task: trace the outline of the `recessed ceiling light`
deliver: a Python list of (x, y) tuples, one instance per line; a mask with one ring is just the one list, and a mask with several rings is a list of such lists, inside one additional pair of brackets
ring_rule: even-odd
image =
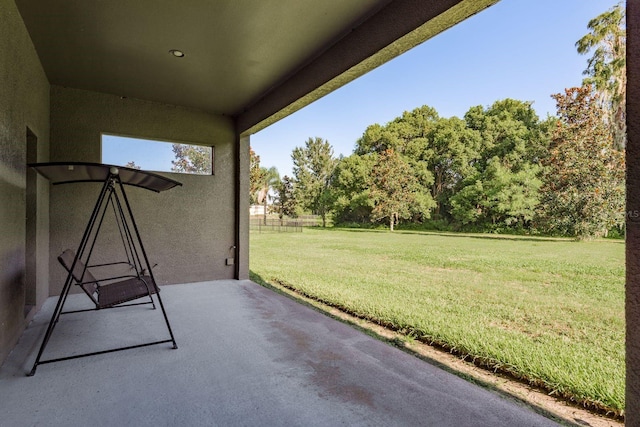
[(174, 49), (172, 49), (168, 52), (175, 57), (181, 58), (185, 56), (184, 52), (180, 50)]

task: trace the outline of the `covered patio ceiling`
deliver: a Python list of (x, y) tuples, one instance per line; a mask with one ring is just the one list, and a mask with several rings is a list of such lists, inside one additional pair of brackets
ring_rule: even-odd
[[(233, 117), (241, 134), (254, 133), (498, 1), (494, 0), (228, 0), (113, 0), (107, 1), (61, 0), (37, 1), (15, 0), (51, 84), (182, 106)], [(184, 52), (183, 58), (172, 55), (171, 50)]]

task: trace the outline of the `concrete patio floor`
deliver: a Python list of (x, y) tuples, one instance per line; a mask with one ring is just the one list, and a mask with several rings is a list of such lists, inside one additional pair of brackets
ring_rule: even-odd
[[(175, 350), (165, 344), (41, 365), (34, 377), (27, 377), (57, 298), (49, 298), (23, 335), (15, 349), (0, 369), (0, 425), (5, 426), (144, 426), (148, 425), (195, 426), (549, 426), (557, 424), (521, 404), (473, 384), (314, 310), (252, 282), (228, 280), (162, 287), (161, 293), (179, 348)], [(151, 310), (148, 306), (63, 315), (43, 356), (49, 358), (166, 338), (167, 334), (160, 310)], [(85, 295), (71, 295), (65, 309), (84, 307), (88, 300)]]

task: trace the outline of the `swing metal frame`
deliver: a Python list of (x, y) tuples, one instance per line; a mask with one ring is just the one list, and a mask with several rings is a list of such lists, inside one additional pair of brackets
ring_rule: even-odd
[[(66, 250), (57, 258), (68, 273), (33, 366), (27, 376), (33, 376), (39, 365), (90, 356), (166, 343), (172, 343), (172, 348), (177, 349), (177, 344), (146, 252), (123, 184), (132, 185), (158, 192), (181, 185), (181, 183), (156, 174), (134, 169), (93, 163), (41, 163), (29, 165), (51, 181), (54, 185), (75, 182), (102, 182), (103, 184), (77, 250)], [(168, 333), (167, 339), (50, 359), (42, 359), (43, 354), (61, 315), (65, 314), (149, 304), (155, 309), (154, 294), (161, 309)], [(89, 264), (95, 247), (97, 238), (109, 207), (113, 210), (114, 216), (124, 249), (126, 260), (99, 264)], [(90, 309), (63, 311), (67, 298), (74, 283), (82, 288), (96, 306)], [(106, 277), (98, 279), (93, 275), (92, 270), (119, 265), (127, 265), (132, 273)], [(147, 302), (130, 302), (147, 297)]]

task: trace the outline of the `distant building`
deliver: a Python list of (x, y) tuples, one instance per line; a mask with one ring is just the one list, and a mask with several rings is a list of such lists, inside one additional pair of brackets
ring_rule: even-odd
[(260, 216), (264, 215), (265, 211), (265, 207), (262, 205), (251, 205), (250, 208), (250, 216)]

